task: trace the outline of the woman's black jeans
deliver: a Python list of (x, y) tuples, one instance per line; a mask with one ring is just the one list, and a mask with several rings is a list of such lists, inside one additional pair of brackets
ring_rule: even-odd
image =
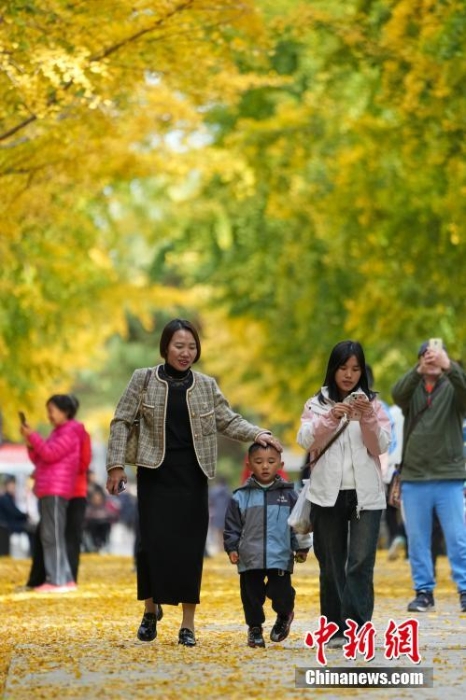
[(356, 490), (341, 490), (333, 507), (323, 507), (312, 503), (311, 517), (314, 527), (314, 551), (320, 565), (320, 595), (321, 615), (325, 615), (328, 621), (338, 623), (342, 635), (346, 627), (345, 620), (351, 618), (360, 626), (371, 620), (374, 604), (373, 576), (382, 510), (361, 510), (358, 517), (356, 510), (357, 503)]

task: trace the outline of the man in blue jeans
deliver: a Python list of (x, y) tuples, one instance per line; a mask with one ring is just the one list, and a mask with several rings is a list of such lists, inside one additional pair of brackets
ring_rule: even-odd
[(463, 451), (462, 423), (466, 413), (466, 374), (458, 363), (451, 361), (444, 347), (434, 348), (430, 342), (424, 342), (419, 349), (417, 365), (406, 373), (393, 387), (392, 394), (395, 403), (402, 409), (404, 416), (404, 454), (401, 474), (402, 486), (402, 499), (409, 550), (409, 558), (416, 597), (408, 605), (409, 612), (425, 612), (434, 609), (434, 596), (435, 578), (431, 553), (431, 537), (434, 511), (438, 517), (443, 531), (453, 579), (459, 592), (461, 610), (466, 613), (466, 532), (463, 489), (465, 477), (465, 462)]

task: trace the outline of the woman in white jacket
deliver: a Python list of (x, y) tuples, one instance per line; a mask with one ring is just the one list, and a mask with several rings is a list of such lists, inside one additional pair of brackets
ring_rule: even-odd
[(386, 508), (385, 491), (381, 473), (379, 456), (387, 450), (390, 440), (390, 421), (376, 395), (368, 386), (364, 353), (359, 343), (348, 340), (337, 344), (330, 354), (324, 384), (320, 391), (306, 402), (297, 439), (299, 444), (316, 457), (342, 427), (346, 427), (316, 463), (311, 476), (309, 497), (312, 503), (311, 513), (314, 535), (314, 550), (320, 566), (320, 597), (321, 615), (326, 615), (328, 622), (337, 623), (339, 630), (327, 646), (342, 646), (346, 641), (344, 634), (347, 619), (353, 619), (359, 627), (371, 619), (374, 605), (373, 575), (382, 509)]

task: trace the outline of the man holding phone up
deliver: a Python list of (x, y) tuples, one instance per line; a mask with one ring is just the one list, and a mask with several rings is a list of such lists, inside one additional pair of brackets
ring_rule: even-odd
[(401, 474), (403, 511), (408, 542), (411, 571), (416, 596), (408, 605), (409, 612), (425, 612), (434, 609), (434, 595), (435, 580), (431, 552), (431, 538), (434, 510), (442, 527), (453, 578), (459, 591), (461, 611), (466, 612), (466, 534), (463, 489), (465, 478), (465, 463), (463, 453), (462, 422), (466, 412), (466, 375), (459, 364), (450, 360), (441, 339), (434, 338), (423, 343), (418, 352), (418, 363), (401, 378), (392, 389), (393, 400), (401, 409), (405, 418), (404, 429), (403, 461)]

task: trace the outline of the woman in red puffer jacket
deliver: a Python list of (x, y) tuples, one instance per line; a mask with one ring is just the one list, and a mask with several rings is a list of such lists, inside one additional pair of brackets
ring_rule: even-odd
[(49, 421), (54, 427), (49, 437), (45, 439), (26, 424), (21, 427), (21, 433), (26, 439), (30, 458), (36, 468), (34, 473), (35, 483), (34, 491), (39, 500), (40, 520), (40, 537), (43, 548), (46, 574), (46, 582), (34, 590), (41, 592), (64, 592), (75, 588), (66, 549), (65, 536), (66, 516), (69, 499), (73, 496), (76, 480), (80, 466), (80, 439), (74, 418), (77, 409), (76, 404), (69, 395), (58, 394), (50, 397), (46, 404)]

